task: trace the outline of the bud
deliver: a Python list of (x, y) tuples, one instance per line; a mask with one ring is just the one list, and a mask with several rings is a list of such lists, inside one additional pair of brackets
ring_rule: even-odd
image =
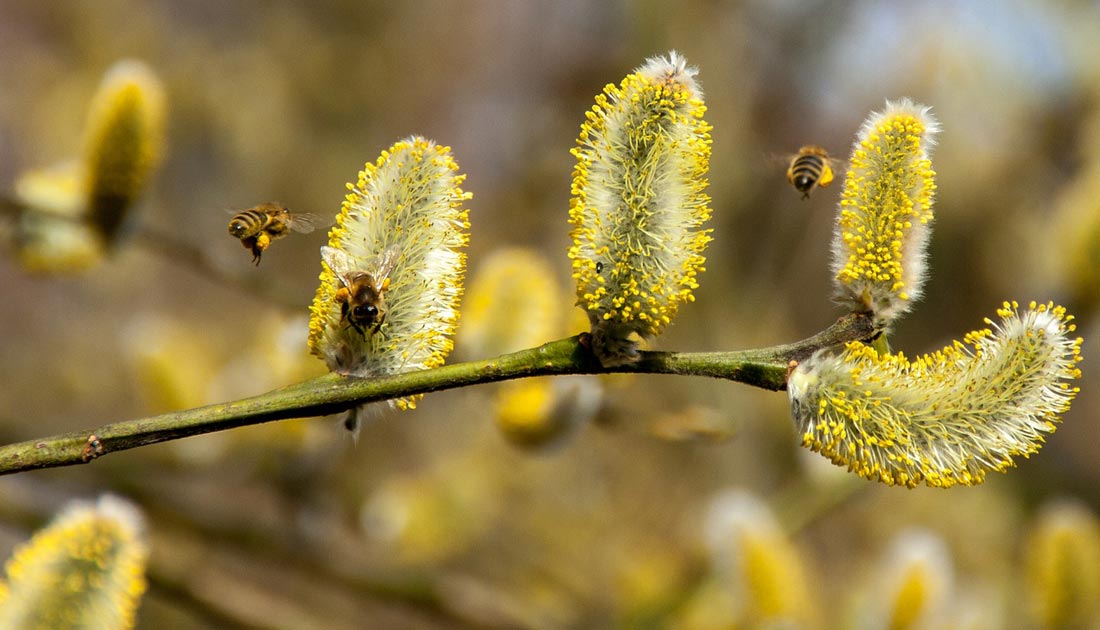
[(852, 312), (871, 313), (880, 327), (887, 327), (921, 296), (926, 272), (926, 249), (933, 217), (932, 204), (935, 187), (929, 154), (939, 127), (929, 108), (904, 99), (898, 102), (887, 101), (884, 111), (873, 114), (863, 123), (853, 147), (842, 196), (832, 249), (836, 300)]
[[(468, 242), (468, 210), (462, 206), (472, 195), (460, 189), (464, 179), (448, 148), (416, 135), (395, 143), (372, 164), (368, 163), (349, 192), (329, 236), (329, 247), (355, 271), (365, 272), (375, 278), (383, 300), (371, 302), (379, 311), (368, 326), (357, 325), (350, 321), (337, 297), (347, 277), (343, 270), (333, 270), (330, 259), (323, 261), (319, 287), (310, 308), (309, 345), (311, 352), (325, 361), (330, 370), (346, 375), (369, 377), (439, 367), (453, 347), (452, 336), (458, 322), (466, 255), (463, 251)], [(402, 409), (415, 407), (417, 396), (390, 401), (391, 406)], [(347, 427), (354, 431), (358, 425), (353, 411)]]
[(637, 358), (637, 336), (650, 337), (659, 334), (672, 320), (682, 302), (693, 300), (697, 274), (702, 271), (710, 230), (702, 227), (710, 215), (709, 198), (705, 193), (711, 143), (702, 92), (694, 79), (698, 71), (673, 51), (666, 57), (653, 57), (617, 86), (608, 84), (587, 116), (572, 154), (576, 157), (570, 210), (573, 244), (569, 252), (577, 285), (577, 304), (587, 312), (591, 325), (593, 349), (604, 365), (625, 364)]
[(867, 479), (911, 487), (921, 483), (937, 487), (979, 484), (990, 470), (1002, 472), (1014, 464), (1013, 457), (1035, 453), (1079, 390), (1068, 383), (1081, 376), (1079, 368), (1081, 339), (1068, 336), (1077, 328), (1063, 307), (1031, 304), (1028, 310), (1020, 314), (1017, 303), (1005, 303), (998, 312), (1001, 322), (985, 321), (991, 328), (975, 331), (942, 350), (909, 361), (903, 354), (880, 354), (868, 345), (853, 341), (839, 357), (820, 351), (797, 367), (788, 378), (788, 391), (797, 428), (802, 432), (802, 444)]
[(6, 596), (0, 590), (0, 628), (133, 628), (138, 601), (145, 590), (144, 567), (149, 553), (144, 539), (142, 518), (135, 507), (123, 500), (108, 496), (101, 498), (95, 505), (75, 504), (63, 511), (49, 526), (35, 534), (31, 541), (20, 547), (6, 565), (8, 584)]
[(124, 221), (127, 212), (144, 188), (162, 158), (164, 140), (165, 98), (161, 82), (149, 67), (137, 60), (124, 60), (116, 64), (107, 72), (90, 108), (87, 124), (84, 155), (88, 218), (100, 231), (107, 242), (113, 241)]

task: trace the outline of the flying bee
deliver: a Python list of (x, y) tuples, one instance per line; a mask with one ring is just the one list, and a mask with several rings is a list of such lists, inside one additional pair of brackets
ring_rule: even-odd
[(807, 145), (800, 148), (796, 155), (791, 157), (787, 172), (787, 179), (794, 188), (803, 193), (802, 198), (807, 199), (816, 187), (826, 187), (834, 180), (834, 169), (838, 161), (830, 156), (824, 148), (814, 145)]
[(341, 319), (347, 321), (355, 330), (368, 337), (374, 334), (381, 326), (386, 316), (384, 293), (390, 285), (390, 275), (402, 250), (396, 245), (389, 247), (371, 262), (369, 270), (357, 269), (357, 263), (346, 252), (327, 246), (321, 248), (322, 259), (336, 276), (342, 286), (336, 291), (335, 300), (341, 307)]
[(315, 215), (304, 213), (293, 213), (284, 206), (275, 202), (269, 202), (235, 213), (228, 225), (228, 231), (234, 237), (239, 239), (245, 248), (251, 249), (255, 266), (260, 263), (261, 256), (273, 240), (287, 235), (291, 230), (301, 233), (308, 233), (313, 231), (320, 220)]

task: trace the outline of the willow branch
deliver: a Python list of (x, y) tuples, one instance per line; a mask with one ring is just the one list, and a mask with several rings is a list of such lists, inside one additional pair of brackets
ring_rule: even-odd
[(812, 337), (796, 343), (754, 350), (700, 353), (644, 352), (636, 364), (604, 369), (585, 344), (586, 335), (557, 340), (538, 347), (488, 359), (375, 378), (352, 378), (329, 374), (249, 398), (105, 425), (89, 431), (69, 433), (0, 447), (0, 474), (87, 463), (105, 454), (196, 435), (277, 420), (326, 415), (340, 412), (361, 404), (417, 394), (526, 377), (621, 372), (707, 376), (739, 382), (773, 391), (784, 390), (789, 362), (802, 360), (818, 349), (837, 346), (850, 341), (870, 338), (873, 333), (871, 319), (859, 314), (842, 317), (833, 326)]
[[(260, 282), (248, 274), (229, 271), (214, 262), (202, 248), (190, 242), (171, 231), (161, 230), (147, 224), (139, 222), (130, 229), (124, 241), (113, 244), (113, 250), (124, 244), (134, 246), (149, 255), (161, 258), (173, 265), (186, 270), (215, 284), (221, 285), (234, 291), (283, 308), (297, 310), (302, 308), (302, 304), (286, 297), (289, 293), (284, 287), (272, 285), (269, 281)], [(46, 216), (55, 221), (66, 221), (76, 224), (87, 223), (87, 217), (80, 214), (70, 214), (52, 213), (36, 208), (24, 206), (10, 196), (0, 193), (0, 229), (5, 221), (18, 222), (26, 213)]]
[(170, 232), (156, 229), (149, 225), (139, 224), (134, 230), (131, 236), (133, 244), (149, 254), (160, 257), (194, 273), (214, 283), (228, 287), (237, 292), (246, 294), (263, 301), (272, 303), (284, 308), (301, 309), (302, 304), (286, 298), (288, 292), (279, 287), (271, 286), (267, 283), (258, 282), (241, 274), (229, 272), (213, 262), (202, 249)]

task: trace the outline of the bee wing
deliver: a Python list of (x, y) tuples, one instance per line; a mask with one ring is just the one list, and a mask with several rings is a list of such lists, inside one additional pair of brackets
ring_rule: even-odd
[(783, 153), (769, 152), (763, 154), (762, 161), (770, 166), (777, 166), (781, 165), (786, 167), (799, 155), (796, 153)]
[(326, 227), (334, 221), (315, 214), (309, 213), (291, 213), (288, 222), (289, 227), (293, 230), (300, 233), (309, 233), (320, 227)]
[(350, 284), (345, 276), (356, 271), (354, 261), (347, 253), (329, 246), (322, 246), (321, 251), (322, 259), (329, 268), (336, 276), (341, 283), (346, 287)]
[(372, 276), (376, 284), (380, 286), (384, 283), (393, 269), (402, 251), (400, 246), (396, 245), (391, 245), (382, 252), (377, 258), (375, 264), (375, 268)]

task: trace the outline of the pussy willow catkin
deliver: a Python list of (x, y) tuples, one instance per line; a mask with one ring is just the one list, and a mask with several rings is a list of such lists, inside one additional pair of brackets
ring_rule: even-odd
[[(393, 254), (380, 310), (383, 323), (374, 330), (353, 326), (335, 297), (343, 284), (337, 271), (323, 262), (319, 288), (310, 309), (309, 345), (312, 353), (322, 358), (332, 371), (355, 376), (372, 376), (438, 367), (453, 347), (452, 339), (459, 317), (458, 307), (463, 288), (469, 225), (465, 204), (472, 196), (460, 188), (464, 179), (448, 148), (416, 135), (395, 143), (374, 162), (366, 165), (355, 184), (348, 184), (349, 192), (329, 236), (329, 247), (341, 252), (358, 271), (376, 273), (384, 252)], [(415, 406), (416, 396), (391, 401), (391, 405), (402, 409)]]
[(1006, 303), (998, 312), (1000, 322), (985, 321), (991, 328), (974, 331), (940, 351), (911, 360), (900, 354), (881, 354), (869, 346), (854, 341), (839, 356), (822, 350), (796, 367), (787, 381), (793, 416), (804, 445), (867, 479), (911, 487), (922, 483), (940, 487), (980, 484), (988, 471), (1003, 471), (1014, 464), (1014, 458), (1037, 452), (1046, 434), (1054, 431), (1060, 414), (1066, 411), (1078, 390), (1069, 384), (1078, 377), (1081, 339), (1069, 336), (1076, 329), (1065, 309), (1049, 304), (1033, 304), (1021, 313), (1016, 303)]
[(836, 300), (853, 312), (871, 313), (880, 327), (887, 327), (921, 296), (926, 272), (926, 252), (933, 216), (932, 205), (935, 187), (929, 154), (939, 127), (929, 108), (906, 100), (887, 103), (883, 111), (871, 114), (858, 132), (848, 166), (833, 242), (833, 265)]
[(593, 349), (604, 365), (628, 363), (637, 357), (637, 336), (650, 337), (659, 334), (672, 320), (682, 302), (691, 301), (704, 261), (703, 252), (711, 237), (703, 225), (710, 215), (709, 198), (705, 192), (711, 144), (702, 91), (694, 78), (698, 72), (674, 51), (666, 57), (653, 57), (618, 85), (608, 84), (587, 115), (572, 155), (576, 156), (570, 212), (573, 242), (569, 253), (577, 286), (577, 304), (587, 312), (592, 326)]

